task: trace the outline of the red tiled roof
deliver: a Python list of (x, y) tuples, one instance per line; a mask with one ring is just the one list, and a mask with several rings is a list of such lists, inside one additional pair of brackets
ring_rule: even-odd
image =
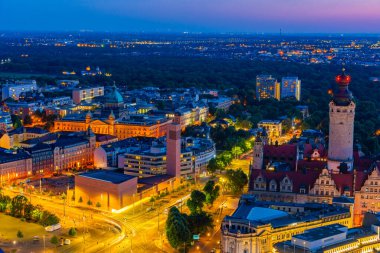
[(297, 154), (297, 145), (295, 144), (287, 144), (283, 145), (265, 145), (264, 148), (264, 155), (274, 157), (272, 156), (281, 157), (288, 157), (295, 158)]
[(319, 171), (308, 170), (304, 173), (300, 171), (297, 172), (293, 171), (277, 172), (273, 171), (259, 170), (252, 170), (251, 174), (250, 183), (250, 189), (253, 189), (254, 184), (254, 180), (260, 175), (266, 180), (267, 184), (273, 179), (278, 184), (287, 176), (292, 181), (293, 185), (293, 192), (299, 193), (301, 186), (305, 186), (306, 194), (313, 185), (318, 177), (320, 173)]

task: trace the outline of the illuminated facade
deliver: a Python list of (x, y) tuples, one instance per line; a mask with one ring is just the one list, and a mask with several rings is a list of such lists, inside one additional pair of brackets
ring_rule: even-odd
[(280, 100), (280, 84), (275, 78), (270, 75), (258, 75), (256, 78), (256, 99), (259, 101), (265, 99), (274, 98), (278, 100)]
[(32, 159), (30, 155), (26, 152), (21, 150), (16, 151), (0, 148), (0, 180), (1, 184), (4, 182), (27, 177), (32, 175)]
[(60, 136), (56, 142), (53, 147), (54, 159), (54, 170), (56, 171), (65, 170), (63, 169), (81, 168), (87, 165), (92, 165), (94, 160), (94, 152), (96, 143), (96, 139), (95, 135), (89, 127), (88, 129), (83, 137), (76, 136), (75, 134), (70, 135)]
[(91, 113), (87, 113), (86, 118), (75, 118), (67, 117), (61, 120), (54, 121), (54, 131), (86, 131), (89, 126), (95, 134), (107, 134), (116, 136), (120, 140), (132, 137), (142, 136), (143, 137), (154, 137), (156, 138), (165, 136), (167, 127), (172, 121), (165, 118), (157, 117), (149, 117), (145, 115), (134, 115), (129, 117), (129, 119), (121, 120), (116, 120), (115, 116), (112, 112), (107, 119), (98, 119), (92, 117)]
[[(260, 202), (248, 199), (244, 195), (240, 202), (239, 206), (231, 216), (226, 216), (221, 225), (221, 252), (226, 253), (245, 253), (272, 252), (273, 245), (277, 243), (289, 240), (295, 235), (300, 234), (309, 229), (316, 228), (333, 224), (339, 224), (351, 228), (352, 226), (352, 219), (350, 210), (346, 208), (335, 207), (330, 205), (312, 204), (302, 204), (296, 205), (292, 203), (270, 202)], [(308, 213), (308, 216), (303, 216), (304, 211)]]
[(22, 81), (17, 81), (13, 84), (5, 84), (2, 89), (2, 100), (4, 100), (8, 98), (9, 97), (18, 100), (21, 93), (31, 91), (36, 91), (37, 89), (37, 84), (35, 80), (20, 80)]
[(301, 97), (301, 80), (298, 79), (298, 77), (283, 77), (281, 81), (281, 90), (280, 88), (281, 99), (290, 97), (294, 97), (295, 99), (299, 101)]
[(276, 137), (278, 137), (282, 135), (282, 124), (280, 120), (263, 120), (258, 123), (258, 127), (261, 128), (265, 129), (267, 133), (269, 138)]
[(72, 98), (74, 103), (77, 104), (84, 100), (90, 100), (96, 97), (103, 96), (104, 96), (104, 87), (102, 86), (97, 86), (99, 87), (82, 88), (74, 89), (72, 92)]
[(378, 164), (371, 173), (368, 177), (364, 184), (360, 189), (360, 190), (355, 193), (354, 212), (354, 225), (358, 226), (362, 225), (362, 221), (364, 216), (364, 213), (368, 211), (378, 213), (376, 212), (380, 212), (380, 173), (379, 168), (380, 164)]
[(206, 106), (202, 106), (200, 107), (190, 108), (176, 109), (174, 117), (173, 122), (179, 124), (180, 124), (182, 131), (184, 131), (186, 127), (195, 124), (199, 124), (205, 121), (208, 115), (208, 107)]

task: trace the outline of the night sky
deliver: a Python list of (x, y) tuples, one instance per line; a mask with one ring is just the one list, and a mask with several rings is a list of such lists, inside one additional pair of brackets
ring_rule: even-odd
[(261, 32), (277, 33), (281, 28), (284, 33), (380, 33), (380, 0), (0, 0), (0, 30), (42, 31), (73, 31), (86, 29), (95, 31), (176, 32)]

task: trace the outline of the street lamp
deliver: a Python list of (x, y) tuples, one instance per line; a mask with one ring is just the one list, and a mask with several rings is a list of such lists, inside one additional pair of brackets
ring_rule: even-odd
[(293, 253), (295, 253), (295, 247), (296, 239), (294, 239), (293, 242)]
[(306, 252), (306, 247), (305, 246), (306, 242), (304, 240), (303, 244), (304, 248), (304, 253)]

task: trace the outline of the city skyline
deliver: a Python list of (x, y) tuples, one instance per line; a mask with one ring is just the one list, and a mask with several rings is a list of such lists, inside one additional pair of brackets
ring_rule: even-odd
[(344, 5), (338, 0), (309, 1), (293, 0), (284, 2), (276, 0), (264, 1), (256, 0), (252, 1), (244, 0), (233, 1), (229, 0), (212, 0), (205, 2), (199, 0), (191, 1), (154, 0), (138, 1), (123, 1), (117, 0), (106, 2), (101, 0), (89, 1), (75, 1), (71, 0), (50, 2), (45, 0), (32, 1), (16, 0), (16, 1), (0, 3), (2, 14), (0, 18), (0, 30), (7, 31), (70, 31), (83, 30), (121, 32), (216, 32), (279, 33), (280, 29), (284, 33), (379, 33), (376, 24), (380, 22), (380, 3), (374, 0), (363, 1), (355, 0), (345, 1)]

